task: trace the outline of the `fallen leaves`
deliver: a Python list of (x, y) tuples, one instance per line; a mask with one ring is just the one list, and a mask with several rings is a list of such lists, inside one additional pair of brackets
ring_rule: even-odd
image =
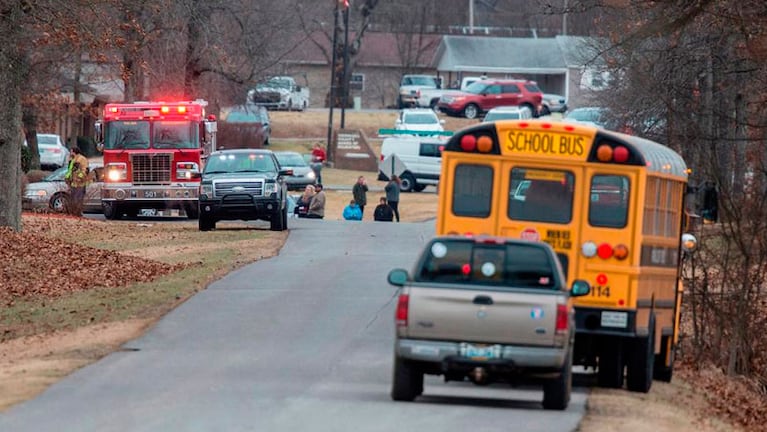
[(23, 232), (16, 232), (7, 228), (0, 228), (0, 248), (3, 252), (0, 264), (0, 301), (9, 304), (20, 298), (46, 296), (50, 297), (97, 287), (119, 287), (138, 282), (149, 282), (161, 276), (183, 269), (186, 265), (174, 265), (123, 254), (117, 251), (99, 249), (80, 244), (82, 239), (93, 235), (95, 231), (105, 235), (111, 235), (108, 225), (79, 218), (56, 216), (37, 216), (25, 215)]

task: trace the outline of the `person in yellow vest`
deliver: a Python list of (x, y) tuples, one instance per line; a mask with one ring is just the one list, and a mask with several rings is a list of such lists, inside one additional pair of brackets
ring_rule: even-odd
[(70, 149), (70, 159), (67, 171), (65, 175), (65, 180), (70, 189), (70, 203), (68, 210), (70, 214), (82, 216), (83, 203), (89, 178), (88, 175), (88, 160), (81, 152), (78, 147)]

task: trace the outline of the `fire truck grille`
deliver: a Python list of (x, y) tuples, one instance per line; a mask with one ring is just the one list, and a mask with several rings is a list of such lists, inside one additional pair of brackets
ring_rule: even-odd
[(171, 170), (172, 154), (168, 153), (153, 153), (151, 154), (136, 154), (132, 155), (133, 180), (135, 184), (148, 184), (169, 183), (171, 180)]
[(236, 200), (238, 195), (242, 198), (250, 201), (250, 196), (263, 196), (263, 181), (256, 181), (252, 182), (214, 182), (214, 197), (220, 197), (230, 195), (227, 199), (230, 200)]
[(257, 92), (254, 97), (254, 103), (276, 103), (280, 102), (280, 94), (276, 92)]

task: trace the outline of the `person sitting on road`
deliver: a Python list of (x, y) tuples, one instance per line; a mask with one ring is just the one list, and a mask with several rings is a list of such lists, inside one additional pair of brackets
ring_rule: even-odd
[(389, 206), (385, 197), (381, 197), (379, 205), (375, 207), (374, 214), (374, 221), (381, 221), (392, 222), (394, 218), (394, 214), (393, 209)]
[(307, 217), (307, 215), (311, 201), (315, 194), (315, 187), (312, 185), (306, 185), (304, 192), (299, 198), (296, 203), (295, 210), (295, 214), (300, 218)]
[(309, 218), (320, 219), (324, 219), (324, 214), (326, 199), (322, 184), (319, 183), (314, 186), (315, 193), (311, 200), (306, 217)]
[(362, 213), (360, 207), (356, 203), (356, 201), (352, 199), (349, 204), (343, 210), (343, 218), (346, 220), (353, 220), (362, 221)]

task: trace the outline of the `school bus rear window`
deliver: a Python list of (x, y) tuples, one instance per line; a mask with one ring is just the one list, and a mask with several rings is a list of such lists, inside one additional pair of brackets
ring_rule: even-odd
[(454, 178), (461, 180), (454, 183), (452, 202), (452, 213), (457, 216), (485, 218), (490, 215), (492, 201), (493, 179), (493, 169), (489, 166), (484, 165), (463, 164), (456, 166)]
[(595, 227), (618, 228), (623, 228), (627, 225), (629, 194), (629, 181), (627, 177), (615, 175), (593, 175), (591, 182), (589, 201), (589, 211), (588, 216), (590, 225)]
[(511, 173), (508, 218), (515, 220), (564, 224), (569, 223), (572, 219), (574, 177), (572, 173), (564, 171), (520, 168), (512, 168)]

